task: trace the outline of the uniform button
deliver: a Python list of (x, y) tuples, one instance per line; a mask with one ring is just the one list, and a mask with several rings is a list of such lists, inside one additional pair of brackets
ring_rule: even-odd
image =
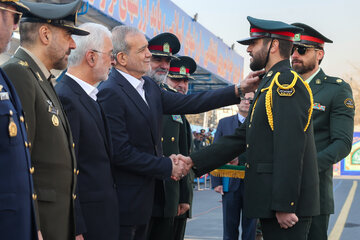
[(77, 169), (74, 168), (73, 172), (74, 170), (74, 174), (76, 174), (77, 170)]
[(30, 174), (33, 174), (34, 172), (34, 167), (31, 167), (29, 170)]
[(35, 194), (32, 194), (33, 201), (34, 200), (38, 199), (37, 198), (37, 194), (33, 193)]
[(293, 206), (294, 206), (294, 202), (291, 202), (290, 205)]
[(28, 146), (28, 142), (26, 140), (24, 144), (27, 149)]
[(73, 194), (72, 196), (74, 200), (75, 200), (77, 196), (75, 195), (77, 194)]
[(173, 138), (172, 136), (171, 141), (174, 142), (175, 140), (174, 136)]
[(72, 147), (75, 148), (75, 143), (73, 143)]
[(9, 111), (10, 116), (13, 116), (13, 112), (14, 111), (10, 110)]
[(79, 175), (79, 170), (78, 171), (77, 169), (76, 174)]
[(20, 121), (23, 122), (24, 122), (24, 117), (22, 116), (20, 116)]
[(245, 164), (248, 169), (249, 167), (251, 166), (247, 163)]
[(249, 124), (249, 128), (251, 128), (251, 124)]
[(249, 148), (249, 144), (247, 144), (246, 147)]
[(163, 140), (163, 136), (161, 139), (161, 142), (163, 142), (164, 138)]
[(30, 141), (28, 144), (28, 145), (30, 149), (32, 145)]

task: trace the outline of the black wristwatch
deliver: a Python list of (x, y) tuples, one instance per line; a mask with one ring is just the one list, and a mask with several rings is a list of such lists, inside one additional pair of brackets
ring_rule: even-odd
[(245, 96), (244, 92), (243, 94), (240, 87), (240, 83), (239, 82), (236, 86), (238, 91), (239, 97), (242, 98)]

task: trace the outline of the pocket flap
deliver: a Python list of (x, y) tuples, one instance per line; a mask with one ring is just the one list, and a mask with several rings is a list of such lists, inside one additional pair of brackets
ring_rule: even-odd
[(16, 194), (14, 193), (1, 193), (0, 196), (0, 211), (8, 210), (12, 210), (16, 211), (17, 209), (17, 201)]

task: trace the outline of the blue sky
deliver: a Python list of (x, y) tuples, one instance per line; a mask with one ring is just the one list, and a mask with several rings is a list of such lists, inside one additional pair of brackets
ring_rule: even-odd
[[(360, 81), (360, 1), (352, 0), (312, 0), (296, 1), (274, 0), (270, 1), (262, 0), (251, 0), (247, 1), (235, 0), (171, 0), (178, 6), (191, 16), (198, 12), (198, 22), (222, 39), (229, 46), (237, 40), (247, 37), (249, 34), (249, 24), (245, 17), (250, 16), (258, 18), (277, 20), (283, 21), (289, 23), (298, 22), (302, 22), (311, 26), (319, 31), (324, 35), (334, 41), (334, 43), (325, 45), (325, 58), (321, 65), (326, 74), (341, 77), (348, 79), (351, 75), (354, 80)], [(249, 58), (246, 52), (246, 47), (236, 43), (235, 51), (245, 58), (244, 68), (245, 74), (249, 72)]]

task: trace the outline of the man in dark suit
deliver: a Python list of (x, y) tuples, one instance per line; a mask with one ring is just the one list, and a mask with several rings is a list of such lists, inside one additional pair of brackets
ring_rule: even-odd
[[(118, 192), (120, 219), (120, 235), (125, 239), (145, 239), (147, 226), (153, 209), (155, 182), (155, 178), (162, 179), (168, 179), (172, 176), (178, 179), (187, 172), (182, 163), (174, 161), (172, 156), (164, 157), (162, 153), (161, 140), (162, 114), (180, 114), (207, 111), (209, 106), (218, 107), (235, 103), (239, 100), (236, 87), (232, 86), (217, 91), (186, 96), (180, 94), (163, 91), (152, 79), (142, 76), (148, 71), (151, 54), (148, 48), (148, 43), (145, 37), (138, 29), (125, 26), (116, 26), (112, 32), (112, 38), (116, 60), (116, 65), (112, 70), (108, 80), (99, 87), (98, 99), (109, 121), (113, 145), (114, 161), (114, 174)], [(244, 89), (252, 89), (256, 87), (259, 79), (255, 73), (247, 79)]]
[[(26, 129), (23, 114), (23, 110), (18, 96), (12, 84), (3, 71), (0, 68), (0, 233), (1, 239), (8, 240), (17, 239), (30, 240), (37, 239), (34, 205), (32, 198), (33, 190), (33, 184), (32, 177), (33, 169), (31, 166)], [(5, 51), (11, 38), (13, 32), (17, 27), (19, 21), (23, 11), (27, 10), (25, 6), (14, 0), (10, 1), (6, 1), (0, 0), (0, 54)]]
[(70, 124), (75, 145), (75, 153), (79, 171), (77, 188), (76, 215), (76, 231), (77, 239), (96, 240), (102, 239), (111, 240), (119, 240), (118, 229), (119, 225), (118, 216), (118, 205), (116, 191), (111, 169), (111, 158), (112, 154), (110, 134), (108, 128), (105, 116), (100, 106), (97, 102), (96, 95), (98, 91), (95, 86), (100, 82), (106, 80), (112, 63), (112, 50), (111, 33), (105, 26), (94, 23), (85, 23), (79, 27), (91, 33), (86, 36), (74, 36), (74, 40), (76, 44), (77, 48), (70, 53), (69, 60), (69, 65), (67, 73), (56, 86), (55, 89), (62, 103)]
[(294, 50), (292, 56), (292, 66), (310, 86), (312, 90), (314, 98), (313, 114), (314, 126), (314, 133), (317, 152), (317, 156), (320, 184), (320, 215), (313, 218), (308, 240), (323, 240), (327, 239), (327, 232), (330, 214), (334, 214), (334, 208), (333, 185), (332, 179), (333, 175), (333, 165), (345, 157), (350, 153), (352, 145), (354, 122), (355, 106), (350, 85), (343, 80), (336, 77), (332, 77), (325, 74), (319, 65), (324, 57), (324, 42), (331, 43), (333, 42), (308, 25), (300, 23), (294, 23), (293, 25), (303, 28), (304, 32), (298, 35), (294, 43)]
[(34, 168), (34, 187), (36, 192), (33, 196), (34, 200), (38, 200), (38, 207), (39, 227), (44, 238), (53, 240), (60, 239), (75, 239), (74, 208), (75, 191), (77, 170), (74, 152), (74, 146), (71, 134), (71, 130), (60, 102), (50, 82), (51, 78), (50, 69), (64, 69), (67, 64), (67, 59), (70, 52), (76, 46), (70, 34), (85, 35), (89, 33), (75, 27), (76, 12), (81, 5), (81, 0), (68, 4), (51, 4), (26, 2), (31, 11), (25, 13), (20, 24), (20, 46), (15, 55), (4, 64), (3, 68), (13, 83), (18, 93), (24, 109), (25, 118), (28, 126), (28, 137), (29, 143), (25, 142), (26, 146), (30, 148), (32, 164)]
[[(244, 180), (242, 179), (225, 177), (217, 177), (211, 176), (214, 190), (222, 195), (223, 221), (223, 240), (235, 240), (239, 239), (239, 235), (240, 215), (241, 217), (241, 223), (242, 231), (241, 240), (254, 240), (255, 238), (256, 219), (251, 219), (246, 217), (243, 210), (244, 192)], [(232, 135), (235, 131), (245, 120), (248, 114), (250, 105), (253, 101), (254, 93), (247, 93), (241, 100), (240, 104), (237, 105), (238, 109), (238, 114), (221, 119), (216, 130), (214, 142), (216, 142), (221, 136)], [(229, 164), (245, 166), (246, 157), (244, 153)]]
[(312, 96), (310, 88), (291, 68), (289, 59), (294, 35), (303, 29), (282, 22), (265, 20), (248, 17), (250, 24), (250, 37), (238, 42), (249, 46), (247, 50), (252, 58), (249, 67), (253, 70), (265, 68), (266, 73), (254, 97), (255, 101), (251, 106), (249, 114), (244, 124), (237, 128), (235, 134), (228, 136), (224, 136), (215, 143), (202, 151), (192, 154), (191, 158), (179, 156), (178, 158), (188, 163), (188, 168), (194, 164), (194, 171), (199, 176), (233, 159), (246, 150), (244, 205), (245, 215), (250, 218), (260, 218), (264, 239), (271, 240), (302, 240), (307, 238), (312, 216), (319, 215), (319, 180), (317, 170), (316, 154), (311, 117), (312, 113)]

